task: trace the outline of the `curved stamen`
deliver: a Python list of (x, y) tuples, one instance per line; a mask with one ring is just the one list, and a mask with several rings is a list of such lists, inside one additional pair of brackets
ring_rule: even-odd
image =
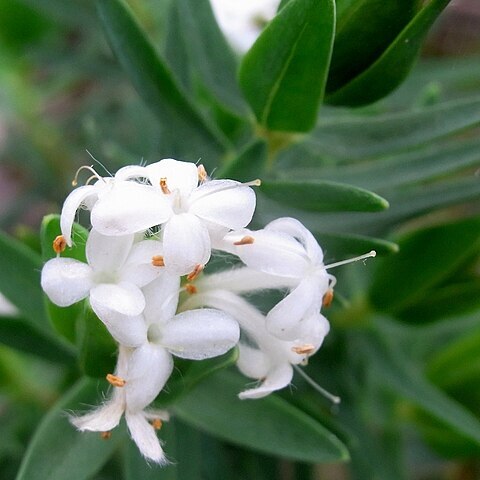
[(87, 184), (89, 183), (92, 178), (97, 178), (98, 180), (102, 180), (106, 183), (104, 179), (94, 170), (93, 166), (89, 166), (85, 165), (78, 168), (78, 169), (73, 180), (72, 181), (72, 186), (76, 187), (78, 183), (78, 179), (79, 173), (83, 170), (87, 170), (89, 171), (94, 175), (91, 177), (87, 180)]
[(339, 404), (341, 401), (340, 397), (334, 395), (329, 392), (319, 385), (307, 374), (297, 365), (293, 365), (294, 369), (317, 391), (330, 401), (335, 404)]

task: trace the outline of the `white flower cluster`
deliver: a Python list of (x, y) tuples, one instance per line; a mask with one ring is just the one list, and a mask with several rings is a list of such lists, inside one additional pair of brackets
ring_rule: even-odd
[[(112, 177), (102, 178), (89, 167), (94, 174), (85, 185), (74, 190), (66, 199), (61, 216), (61, 235), (53, 243), (58, 256), (47, 262), (42, 271), (42, 287), (52, 302), (60, 306), (68, 306), (87, 298), (93, 310), (120, 346), (116, 370), (106, 378), (114, 387), (112, 397), (100, 408), (71, 420), (79, 430), (108, 432), (116, 426), (124, 414), (131, 435), (143, 455), (152, 462), (165, 463), (165, 457), (155, 431), (168, 416), (166, 412), (152, 410), (147, 408), (163, 388), (173, 370), (172, 354), (187, 359), (198, 360), (219, 356), (238, 344), (239, 351), (238, 367), (243, 374), (259, 381), (259, 386), (239, 393), (240, 398), (260, 398), (289, 385), (293, 375), (293, 366), (305, 363), (318, 349), (329, 330), (328, 320), (320, 313), (321, 307), (330, 301), (335, 280), (324, 265), (322, 250), (310, 232), (296, 219), (284, 218), (269, 223), (263, 230), (253, 231), (245, 229), (254, 214), (256, 199), (252, 188), (258, 181), (245, 184), (230, 180), (210, 180), (202, 166), (170, 159), (165, 159), (146, 167), (130, 166), (122, 168)], [(89, 209), (92, 227), (86, 246), (87, 263), (61, 256), (62, 249), (72, 245), (72, 227), (77, 210), (82, 206)], [(242, 294), (266, 289), (282, 289), (289, 293), (265, 315), (247, 301)], [(234, 254), (243, 262), (242, 266), (210, 274), (201, 273), (210, 258), (212, 249)]]

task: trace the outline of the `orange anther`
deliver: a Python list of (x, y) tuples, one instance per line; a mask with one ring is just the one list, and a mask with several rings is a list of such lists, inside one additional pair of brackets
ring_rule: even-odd
[(112, 435), (111, 431), (105, 431), (100, 433), (100, 437), (104, 440), (108, 440), (110, 439)]
[(165, 258), (161, 255), (154, 255), (152, 258), (152, 265), (157, 267), (161, 267), (165, 266), (164, 259)]
[(312, 353), (315, 349), (314, 345), (310, 344), (304, 344), (304, 345), (292, 347), (291, 350), (296, 353), (300, 355), (308, 354)]
[(157, 418), (155, 419), (153, 419), (151, 423), (154, 429), (156, 430), (160, 430), (162, 427), (163, 423), (161, 419)]
[(322, 306), (326, 308), (330, 307), (334, 297), (334, 293), (333, 289), (329, 288), (326, 292), (323, 298), (322, 302)]
[(207, 172), (203, 164), (199, 164), (197, 168), (198, 174), (198, 178), (201, 184), (202, 183), (207, 179)]
[(238, 246), (243, 245), (253, 244), (255, 240), (252, 236), (247, 236), (249, 235), (243, 237), (243, 238), (236, 242), (234, 242), (234, 245)]
[(64, 251), (67, 245), (67, 243), (63, 235), (58, 235), (53, 241), (52, 247), (54, 251), (54, 252), (58, 254)]
[(185, 283), (185, 289), (187, 293), (192, 294), (196, 294), (198, 291), (196, 286), (191, 283), (187, 283), (186, 285)]
[(112, 374), (107, 374), (106, 376), (106, 380), (112, 385), (116, 387), (123, 387), (126, 383), (126, 381), (120, 377), (117, 376)]
[(163, 193), (166, 194), (170, 194), (171, 192), (168, 187), (167, 184), (167, 180), (165, 177), (161, 177), (163, 178), (160, 178), (160, 187)]
[(205, 265), (197, 264), (194, 269), (189, 275), (188, 273), (187, 280), (190, 282), (195, 280), (200, 274), (203, 270)]

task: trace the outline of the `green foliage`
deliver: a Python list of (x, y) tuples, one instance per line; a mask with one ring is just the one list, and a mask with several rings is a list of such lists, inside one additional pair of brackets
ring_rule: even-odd
[[(426, 465), (410, 452), (421, 448), (416, 431), (441, 459), (448, 458), (460, 472), (480, 462), (480, 339), (479, 216), (480, 182), (475, 173), (480, 161), (480, 71), (477, 58), (421, 60), (404, 83), (433, 24), (449, 0), (282, 0), (277, 14), (246, 54), (234, 53), (219, 29), (208, 0), (127, 0), (65, 1), (1, 0), (0, 65), (0, 144), (5, 185), (18, 197), (6, 199), (0, 214), (1, 226), (9, 232), (0, 234), (0, 291), (18, 311), (0, 315), (0, 410), (13, 413), (0, 423), (0, 477), (22, 480), (150, 480), (278, 478), (281, 470), (288, 480), (312, 478), (312, 463), (337, 463), (354, 479), (418, 480)], [(338, 280), (332, 309), (323, 311), (332, 325), (324, 346), (310, 362), (307, 373), (343, 399), (341, 405), (330, 408), (302, 378), (294, 378), (292, 389), (260, 400), (239, 400), (237, 395), (250, 382), (233, 371), (238, 351), (200, 362), (175, 359), (174, 373), (153, 405), (173, 414), (159, 433), (172, 464), (165, 468), (147, 466), (121, 425), (107, 442), (94, 433), (77, 433), (68, 421), (68, 414), (101, 403), (106, 374), (114, 371), (117, 346), (85, 301), (64, 309), (49, 303), (40, 289), (42, 263), (55, 256), (51, 244), (60, 231), (58, 214), (44, 217), (39, 236), (17, 226), (41, 212), (58, 210), (86, 147), (112, 171), (120, 166), (171, 157), (203, 163), (211, 176), (247, 182), (259, 178), (254, 229), (281, 215), (296, 217), (313, 231), (329, 264), (376, 249), (379, 258), (334, 270)], [(60, 255), (85, 261), (86, 228), (74, 224), (73, 245)], [(265, 309), (272, 304), (273, 294), (266, 292), (248, 299)], [(448, 478), (438, 470), (427, 478)]]

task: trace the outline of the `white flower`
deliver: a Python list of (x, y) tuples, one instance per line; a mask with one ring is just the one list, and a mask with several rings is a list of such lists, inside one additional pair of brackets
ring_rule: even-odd
[(146, 339), (144, 319), (141, 315), (145, 307), (145, 300), (141, 288), (149, 283), (163, 273), (163, 269), (155, 264), (155, 258), (161, 258), (162, 250), (161, 242), (154, 240), (145, 240), (134, 244), (134, 235), (107, 237), (92, 229), (87, 241), (86, 248), (87, 264), (71, 258), (55, 258), (48, 261), (42, 269), (41, 284), (43, 289), (53, 303), (64, 308), (88, 297), (93, 310), (106, 326), (112, 335), (120, 344), (131, 347), (143, 344)]
[[(225, 290), (218, 289), (214, 290), (199, 291), (188, 299), (182, 307), (189, 308), (200, 305), (207, 305), (221, 310), (228, 313), (239, 322), (240, 326), (250, 343), (244, 341), (239, 343), (239, 359), (236, 365), (244, 375), (263, 381), (258, 387), (244, 391), (239, 394), (240, 399), (251, 399), (264, 397), (277, 390), (284, 388), (291, 382), (293, 375), (293, 365), (301, 364), (310, 356), (318, 350), (329, 330), (329, 325), (326, 319), (321, 315), (316, 319), (315, 334), (311, 331), (307, 331), (308, 341), (313, 343), (306, 343), (300, 338), (294, 341), (287, 341), (281, 340), (270, 334), (266, 328), (264, 316), (244, 299), (233, 293)], [(202, 285), (208, 285), (206, 279)]]
[[(79, 168), (72, 184), (76, 185), (78, 175), (81, 170), (88, 170), (93, 174), (84, 186), (79, 187), (72, 191), (67, 197), (63, 205), (61, 214), (60, 223), (62, 234), (68, 246), (72, 245), (71, 231), (77, 210), (82, 206), (89, 210), (93, 209), (97, 201), (107, 194), (114, 190), (116, 195), (121, 199), (124, 195), (142, 195), (146, 193), (137, 182), (128, 181), (132, 176), (132, 172), (136, 171), (134, 166), (129, 166), (119, 169), (114, 177), (101, 177), (92, 167), (84, 166)], [(123, 205), (125, 215), (129, 215), (128, 205)], [(88, 183), (93, 179), (97, 180), (92, 184)]]
[(335, 283), (335, 277), (327, 273), (326, 269), (323, 263), (323, 252), (312, 234), (298, 221), (292, 218), (282, 218), (269, 223), (263, 230), (253, 232), (248, 230), (226, 234), (225, 240), (227, 244), (225, 248), (238, 256), (249, 267), (269, 275), (285, 278), (295, 285), (284, 299), (271, 309), (267, 316), (267, 327), (269, 331), (279, 338), (285, 340), (293, 340), (300, 337), (308, 325), (314, 324), (321, 308), (323, 298), (327, 292)]
[(232, 180), (218, 180), (204, 181), (204, 170), (200, 170), (200, 177), (202, 181), (199, 186), (199, 170), (195, 164), (171, 159), (165, 159), (145, 167), (131, 167), (128, 175), (149, 180), (150, 185), (138, 184), (136, 188), (113, 188), (107, 195), (103, 195), (92, 209), (91, 221), (94, 228), (104, 235), (121, 235), (143, 231), (157, 225), (162, 224), (165, 267), (178, 275), (184, 275), (205, 264), (210, 258), (212, 239), (222, 236), (230, 230), (244, 227), (251, 221), (255, 207), (255, 194), (249, 186)]
[(211, 4), (218, 23), (227, 38), (234, 48), (240, 52), (246, 52), (254, 42), (260, 33), (265, 23), (273, 18), (280, 0), (211, 0)]
[(173, 365), (171, 358), (165, 351), (147, 351), (143, 349), (128, 349), (124, 347), (120, 347), (116, 370), (111, 382), (117, 385), (114, 389), (110, 399), (102, 406), (82, 416), (71, 417), (71, 422), (81, 431), (91, 431), (108, 432), (118, 425), (124, 413), (129, 432), (141, 452), (148, 460), (161, 464), (166, 464), (166, 459), (154, 428), (147, 420), (154, 420), (154, 424), (161, 420), (168, 420), (168, 412), (144, 409), (153, 401), (163, 387), (170, 375)]

